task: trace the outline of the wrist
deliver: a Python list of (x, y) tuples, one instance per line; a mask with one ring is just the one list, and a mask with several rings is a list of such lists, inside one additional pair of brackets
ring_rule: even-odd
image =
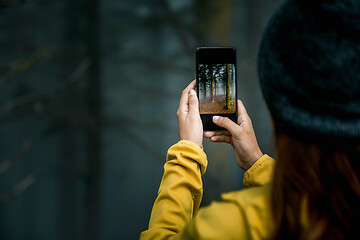
[(253, 165), (264, 155), (260, 149), (256, 150), (258, 151), (255, 151), (249, 162), (249, 166), (248, 169)]
[(185, 144), (193, 146), (194, 148), (198, 148), (199, 149), (203, 152), (204, 152), (202, 144), (200, 145), (195, 142), (195, 141), (185, 139), (181, 139), (180, 138), (179, 143), (185, 143)]
[(252, 164), (250, 165), (252, 165), (264, 155), (260, 149), (258, 149), (254, 154)]
[(190, 142), (196, 145), (202, 149), (203, 151), (203, 143), (198, 141), (195, 141), (190, 139), (180, 138), (180, 141), (182, 141), (182, 140)]
[(261, 151), (260, 149), (256, 151), (253, 151), (253, 154), (246, 156), (239, 157), (237, 158), (239, 167), (246, 171), (250, 168), (264, 155)]

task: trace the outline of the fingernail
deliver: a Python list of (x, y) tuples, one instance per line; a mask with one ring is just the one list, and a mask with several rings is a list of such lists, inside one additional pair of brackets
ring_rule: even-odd
[(213, 116), (213, 120), (215, 121), (219, 120), (220, 117), (218, 116)]
[(195, 95), (196, 94), (195, 90), (191, 89), (190, 91), (190, 95)]

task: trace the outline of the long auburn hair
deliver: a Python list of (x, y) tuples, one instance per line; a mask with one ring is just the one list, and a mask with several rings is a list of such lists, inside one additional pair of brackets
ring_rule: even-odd
[(276, 133), (277, 160), (272, 189), (271, 203), (275, 227), (272, 239), (299, 239), (303, 240), (332, 239), (349, 239), (357, 236), (360, 230), (359, 224), (360, 220), (360, 143), (352, 144), (335, 141), (319, 143), (314, 143), (301, 141), (282, 133)]

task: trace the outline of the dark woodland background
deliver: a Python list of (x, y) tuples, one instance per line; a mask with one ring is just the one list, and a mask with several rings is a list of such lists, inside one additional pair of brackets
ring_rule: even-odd
[[(269, 17), (282, 0), (101, 0), (70, 0), (56, 1), (34, 0), (0, 0), (0, 201), (0, 239), (138, 239), (140, 232), (146, 229), (152, 205), (157, 193), (162, 174), (167, 148), (178, 141), (176, 113), (181, 92), (195, 76), (195, 50), (197, 46), (236, 46), (238, 54), (238, 95), (243, 101), (252, 119), (259, 142), (264, 152), (271, 153), (271, 132), (268, 114), (261, 96), (256, 74), (256, 57), (261, 34)], [(215, 144), (205, 141), (205, 148), (209, 161), (208, 171), (204, 177), (204, 191), (203, 206), (219, 198), (220, 193), (242, 188), (242, 173), (236, 165), (231, 146), (224, 144)]]

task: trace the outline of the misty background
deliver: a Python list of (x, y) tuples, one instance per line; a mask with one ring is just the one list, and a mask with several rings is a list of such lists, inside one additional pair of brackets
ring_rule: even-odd
[[(195, 51), (197, 46), (233, 46), (237, 48), (238, 97), (243, 101), (252, 120), (262, 152), (272, 154), (272, 133), (268, 113), (261, 95), (257, 77), (256, 64), (259, 42), (267, 21), (281, 0), (93, 0), (70, 0), (56, 1), (34, 0), (0, 0), (0, 239), (138, 239), (140, 232), (147, 228), (151, 210), (161, 180), (167, 149), (178, 141), (176, 113), (181, 92), (195, 77)], [(204, 146), (209, 162), (208, 170), (204, 177), (204, 194), (202, 206), (220, 198), (221, 193), (242, 188), (242, 172), (236, 164), (231, 146), (224, 144), (216, 144), (205, 140)]]

